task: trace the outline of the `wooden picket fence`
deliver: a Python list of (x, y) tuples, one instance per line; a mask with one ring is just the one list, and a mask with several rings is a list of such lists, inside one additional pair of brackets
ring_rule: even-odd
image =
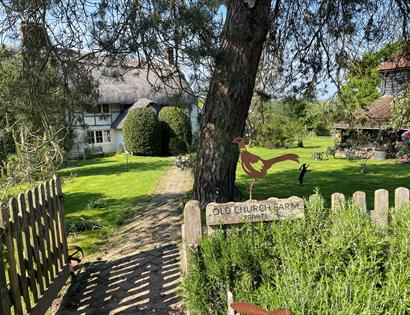
[[(189, 267), (187, 251), (196, 251), (201, 243), (203, 233), (212, 234), (216, 224), (212, 220), (208, 220), (208, 208), (207, 211), (207, 221), (205, 225), (202, 225), (201, 218), (201, 209), (198, 201), (192, 200), (187, 202), (184, 209), (184, 222), (182, 225), (182, 247), (181, 268), (184, 273), (189, 273)], [(383, 189), (375, 190), (374, 197), (374, 210), (367, 211), (366, 193), (358, 191), (353, 194), (352, 200), (362, 212), (369, 213), (371, 222), (376, 225), (378, 225), (387, 232), (389, 212), (390, 207), (389, 202), (389, 192)], [(406, 188), (400, 187), (395, 190), (395, 198), (394, 209), (398, 209), (410, 201), (410, 191)], [(331, 196), (331, 207), (332, 213), (337, 214), (342, 208), (347, 199), (342, 193), (333, 193)], [(230, 305), (234, 302), (232, 294), (228, 289), (227, 295), (228, 315), (236, 314)], [(277, 220), (291, 218), (301, 218), (300, 213), (295, 213), (288, 217), (278, 217), (268, 220)], [(212, 203), (213, 206), (221, 205), (222, 209), (226, 206), (235, 206), (235, 203), (220, 204)], [(324, 199), (318, 194), (310, 196), (309, 200), (320, 199)], [(292, 197), (281, 201), (292, 200), (300, 200), (301, 203), (303, 199), (296, 197)], [(263, 201), (256, 201), (248, 203), (261, 203), (262, 205), (273, 198)], [(229, 219), (225, 218), (225, 222), (221, 225), (229, 224)], [(236, 203), (240, 205), (245, 203)], [(258, 220), (262, 222), (267, 220)]]
[(59, 177), (55, 176), (50, 180), (23, 194), (19, 194), (17, 198), (12, 198), (7, 205), (0, 204), (0, 315), (17, 314), (45, 314), (47, 310), (67, 280), (70, 274), (67, 262), (68, 258), (67, 241), (65, 232), (64, 213), (61, 182)]

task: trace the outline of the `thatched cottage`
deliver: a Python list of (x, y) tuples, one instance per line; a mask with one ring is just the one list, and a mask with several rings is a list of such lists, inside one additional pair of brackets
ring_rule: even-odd
[(128, 61), (127, 68), (109, 67), (93, 67), (91, 73), (98, 86), (98, 105), (93, 112), (85, 113), (76, 113), (80, 118), (74, 127), (75, 135), (74, 145), (70, 153), (75, 156), (83, 154), (84, 150), (91, 147), (99, 149), (105, 152), (117, 152), (123, 147), (123, 135), (122, 130), (128, 113), (137, 108), (147, 107), (158, 113), (162, 107), (172, 105), (182, 106), (191, 121), (193, 133), (199, 132), (198, 121), (199, 109), (197, 105), (197, 100), (183, 75), (173, 67), (172, 62), (164, 62), (160, 70), (138, 69), (132, 66), (132, 62)]

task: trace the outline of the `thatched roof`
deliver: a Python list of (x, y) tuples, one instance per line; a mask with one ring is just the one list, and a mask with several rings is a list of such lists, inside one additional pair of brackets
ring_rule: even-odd
[(118, 129), (122, 130), (126, 119), (128, 115), (128, 113), (138, 108), (142, 108), (151, 107), (158, 113), (160, 111), (161, 107), (161, 106), (151, 100), (145, 98), (141, 98), (143, 99), (140, 99), (136, 102), (129, 108), (124, 110), (120, 114), (114, 121), (110, 127), (114, 129)]
[(131, 105), (143, 98), (151, 100), (159, 105), (170, 104), (178, 104), (184, 106), (191, 106), (196, 104), (196, 98), (182, 73), (176, 70), (170, 65), (163, 63), (158, 70), (149, 70), (146, 68), (139, 69), (133, 65), (133, 61), (128, 61), (126, 65), (93, 67), (91, 71), (92, 77), (96, 81), (99, 95), (98, 100), (98, 104), (118, 104)]
[(370, 124), (383, 124), (388, 122), (392, 117), (392, 112), (393, 96), (388, 95), (386, 96), (382, 96), (377, 99), (364, 108), (360, 111), (359, 115), (367, 120)]

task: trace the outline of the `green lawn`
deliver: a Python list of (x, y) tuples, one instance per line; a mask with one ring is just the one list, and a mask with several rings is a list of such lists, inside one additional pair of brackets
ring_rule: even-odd
[[(81, 218), (90, 221), (99, 222), (103, 227), (102, 229), (80, 233), (70, 238), (69, 242), (81, 246), (90, 252), (106, 241), (108, 235), (117, 225), (117, 220), (122, 211), (126, 209), (134, 202), (148, 196), (156, 184), (159, 178), (173, 161), (171, 158), (157, 157), (144, 157), (128, 156), (128, 171), (127, 171), (125, 154), (118, 154), (114, 156), (90, 160), (71, 162), (69, 166), (57, 172), (63, 179), (63, 187), (66, 222), (81, 222)], [(93, 201), (100, 201), (99, 207), (92, 206)]]
[[(362, 191), (367, 192), (368, 208), (373, 207), (373, 197), (374, 191), (381, 188), (389, 190), (391, 203), (393, 199), (393, 190), (400, 186), (410, 188), (410, 164), (397, 163), (393, 160), (379, 161), (369, 160), (366, 174), (360, 174), (360, 162), (350, 162), (345, 159), (333, 159), (318, 161), (312, 159), (312, 151), (325, 151), (327, 147), (332, 145), (332, 137), (312, 137), (305, 140), (305, 148), (277, 149), (271, 149), (252, 147), (247, 150), (266, 159), (287, 153), (296, 153), (301, 157), (300, 162), (310, 164), (310, 171), (305, 176), (305, 186), (301, 187), (298, 185), (299, 165), (290, 161), (283, 162), (275, 165), (269, 170), (266, 184), (263, 179), (257, 179), (254, 189), (254, 198), (259, 200), (271, 197), (288, 197), (294, 195), (302, 197), (310, 196), (317, 187), (328, 202), (330, 199), (330, 195), (334, 192), (340, 192), (350, 197), (356, 191)], [(237, 177), (237, 182), (241, 190), (248, 196), (248, 186), (251, 180), (243, 171), (240, 164), (238, 164)]]

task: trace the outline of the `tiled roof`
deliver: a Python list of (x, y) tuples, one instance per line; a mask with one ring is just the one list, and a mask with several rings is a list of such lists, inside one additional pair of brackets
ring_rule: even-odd
[(386, 71), (398, 69), (410, 69), (410, 60), (406, 58), (402, 57), (399, 57), (401, 58), (391, 61), (387, 61), (383, 63), (378, 67), (378, 71)]

